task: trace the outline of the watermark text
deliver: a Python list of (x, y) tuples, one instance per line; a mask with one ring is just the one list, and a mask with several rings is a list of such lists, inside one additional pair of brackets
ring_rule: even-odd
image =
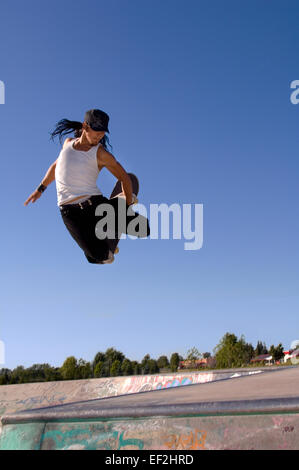
[(296, 90), (292, 92), (290, 96), (290, 100), (292, 104), (297, 105), (299, 102), (299, 80), (293, 80), (290, 85), (290, 88)]
[(146, 206), (139, 203), (133, 208), (139, 212), (134, 212), (131, 205), (127, 208), (121, 201), (117, 209), (108, 203), (99, 204), (96, 208), (95, 215), (100, 217), (95, 228), (95, 233), (98, 239), (102, 240), (106, 238), (114, 239), (118, 236), (122, 239), (127, 236), (135, 238), (146, 238), (167, 240), (172, 239), (178, 240), (185, 239), (184, 250), (199, 250), (203, 245), (203, 204), (182, 204), (174, 203), (168, 206), (166, 203), (156, 204), (150, 204), (150, 208), (149, 215)]
[(0, 80), (0, 104), (5, 104), (5, 86), (4, 82)]
[(5, 363), (5, 347), (4, 342), (0, 340), (0, 365), (4, 365)]

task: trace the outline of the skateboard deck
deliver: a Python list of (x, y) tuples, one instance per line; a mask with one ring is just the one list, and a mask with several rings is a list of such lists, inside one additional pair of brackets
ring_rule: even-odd
[[(123, 192), (122, 189), (121, 181), (117, 181), (110, 195), (109, 199), (119, 198), (122, 199), (125, 197)], [(135, 174), (129, 173), (128, 174), (132, 182), (133, 196), (133, 200), (135, 195), (135, 199), (134, 203), (138, 203), (137, 197), (139, 190), (139, 183), (138, 179)], [(115, 254), (119, 252), (118, 245), (120, 238), (116, 238), (114, 239), (108, 239), (109, 249)]]

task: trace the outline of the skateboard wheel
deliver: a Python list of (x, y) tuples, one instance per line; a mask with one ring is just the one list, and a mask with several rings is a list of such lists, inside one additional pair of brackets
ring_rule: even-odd
[(114, 252), (114, 254), (115, 254), (119, 253), (119, 249), (117, 246)]

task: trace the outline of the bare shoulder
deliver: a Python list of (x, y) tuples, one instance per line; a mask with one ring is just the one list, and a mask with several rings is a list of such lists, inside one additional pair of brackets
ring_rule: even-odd
[(122, 166), (117, 160), (114, 155), (101, 146), (99, 146), (97, 154), (97, 158), (98, 166), (100, 170), (104, 167), (109, 171), (119, 180), (125, 180), (128, 176), (125, 170)]
[(63, 144), (62, 148), (64, 148), (66, 145), (67, 144), (71, 141), (75, 139), (73, 138), (66, 138)]
[(97, 156), (98, 164), (102, 166), (105, 166), (110, 164), (116, 162), (116, 159), (113, 154), (108, 151), (101, 145), (98, 148), (97, 152)]

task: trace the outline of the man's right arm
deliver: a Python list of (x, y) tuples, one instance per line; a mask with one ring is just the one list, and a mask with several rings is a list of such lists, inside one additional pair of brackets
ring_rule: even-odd
[[(47, 187), (50, 184), (55, 180), (55, 173), (56, 165), (58, 158), (49, 168), (45, 176), (41, 182), (41, 184), (42, 184)], [(28, 198), (23, 205), (27, 206), (31, 200), (32, 204), (33, 203), (41, 196), (42, 192), (41, 192), (36, 189)], [(65, 140), (62, 148), (64, 148), (65, 144), (69, 142), (73, 138), (66, 138)]]
[[(47, 186), (55, 180), (55, 172), (57, 160), (49, 167), (41, 183), (42, 184), (47, 187)], [(30, 202), (34, 203), (41, 196), (42, 192), (41, 192), (36, 189), (28, 198), (24, 203), (26, 207)]]
[[(44, 177), (40, 184), (42, 184), (47, 187), (50, 184), (55, 180), (55, 172), (56, 166), (58, 159), (49, 167), (49, 168)], [(24, 203), (25, 206), (27, 206), (31, 200), (32, 204), (33, 203), (41, 196), (42, 192), (41, 192), (36, 189), (28, 198)], [(62, 148), (64, 148), (65, 144), (69, 142), (73, 138), (66, 138), (63, 144)]]
[(52, 183), (55, 179), (55, 172), (57, 161), (57, 159), (49, 168), (46, 173), (45, 176), (41, 182), (44, 186), (47, 186)]

